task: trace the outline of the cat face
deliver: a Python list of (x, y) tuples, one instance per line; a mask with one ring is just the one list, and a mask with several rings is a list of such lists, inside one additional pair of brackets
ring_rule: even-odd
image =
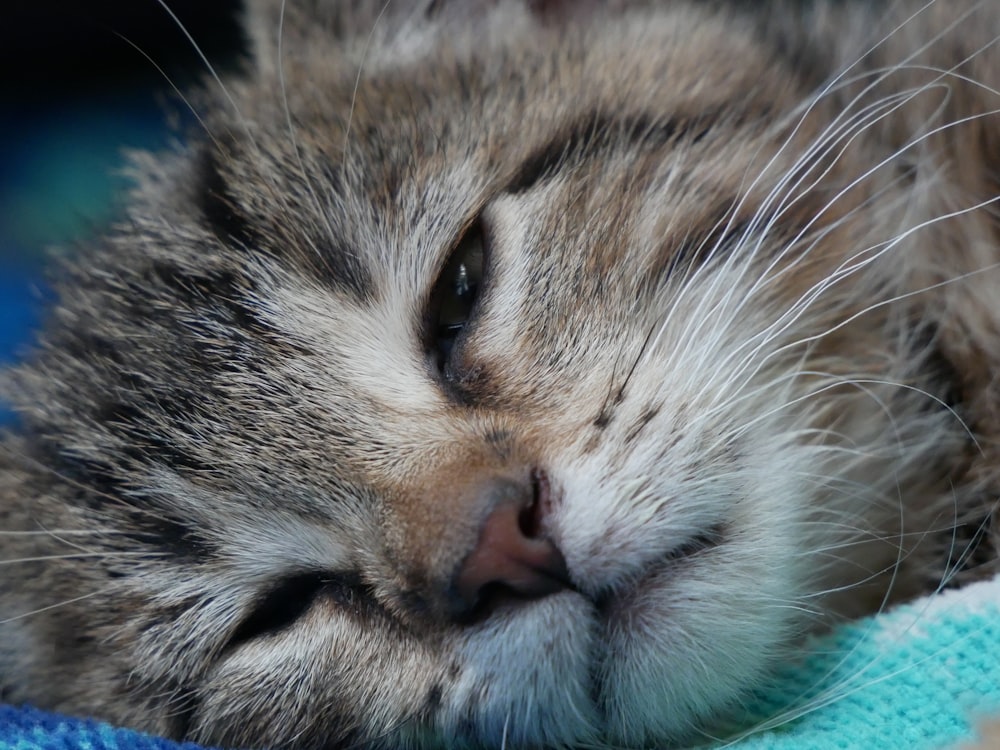
[[(71, 271), (37, 361), (19, 374), (26, 432), (57, 439), (18, 442), (4, 481), (23, 498), (34, 482), (53, 482), (29, 503), (6, 494), (11, 523), (83, 531), (97, 561), (56, 561), (40, 572), (46, 593), (5, 584), (7, 601), (33, 608), (84, 589), (88, 598), (52, 609), (50, 629), (82, 633), (56, 656), (41, 656), (48, 630), (31, 617), (2, 625), (29, 698), (212, 744), (319, 748), (366, 741), (381, 746), (676, 742), (724, 712), (829, 614), (853, 614), (915, 589), (947, 562), (927, 531), (944, 516), (948, 529), (975, 491), (961, 484), (974, 450), (968, 424), (944, 401), (978, 376), (937, 343), (959, 312), (928, 308), (927, 275), (958, 276), (979, 259), (930, 262), (951, 186), (893, 137), (906, 120), (882, 115), (900, 81), (840, 79), (826, 90), (728, 14), (690, 7), (434, 2), (423, 6), (367, 3), (252, 8), (256, 67), (198, 103), (206, 133), (180, 153), (142, 158), (128, 219)], [(946, 236), (963, 247), (994, 230), (980, 211)], [(925, 91), (897, 108), (925, 126), (941, 101)], [(831, 51), (821, 80), (843, 66)]]

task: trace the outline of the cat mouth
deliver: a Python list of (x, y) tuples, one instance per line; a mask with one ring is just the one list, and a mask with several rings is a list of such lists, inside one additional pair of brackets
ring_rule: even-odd
[[(596, 593), (572, 579), (572, 575), (565, 571), (552, 593), (571, 593), (584, 598), (592, 604), (598, 620), (612, 624), (622, 621), (642, 607), (642, 600), (649, 592), (661, 588), (665, 579), (675, 575), (683, 575), (683, 569), (724, 543), (727, 532), (725, 524), (719, 523), (702, 532), (696, 533), (664, 554), (654, 559), (638, 572)], [(494, 584), (487, 588), (464, 625), (473, 625), (485, 623), (498, 613), (516, 611), (532, 600), (502, 585)]]
[(727, 535), (726, 525), (720, 522), (706, 530), (692, 536), (653, 561), (636, 574), (598, 594), (592, 600), (601, 620), (610, 623), (616, 623), (629, 616), (638, 607), (649, 592), (662, 586), (665, 578), (682, 573), (683, 569), (725, 543)]

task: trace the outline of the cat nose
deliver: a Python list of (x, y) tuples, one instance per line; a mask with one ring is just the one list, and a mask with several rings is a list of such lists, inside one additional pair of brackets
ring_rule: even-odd
[(489, 509), (481, 526), (477, 542), (460, 564), (453, 578), (450, 598), (452, 614), (457, 621), (474, 621), (486, 616), (500, 603), (519, 600), (535, 600), (571, 587), (564, 557), (553, 541), (545, 536), (542, 530), (542, 517), (550, 502), (548, 482), (543, 473), (535, 471), (527, 482), (505, 477), (492, 478), (478, 490), (487, 495), (485, 504)]

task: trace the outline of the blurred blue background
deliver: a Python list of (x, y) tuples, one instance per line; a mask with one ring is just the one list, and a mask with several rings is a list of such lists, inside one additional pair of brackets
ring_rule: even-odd
[[(205, 68), (188, 39), (158, 0), (41, 0), (34, 2), (15, 0), (0, 12), (0, 366), (17, 358), (29, 345), (46, 296), (44, 265), (53, 252), (69, 252), (113, 219), (120, 191), (126, 183), (120, 173), (125, 148), (159, 149), (190, 127), (191, 115), (172, 91), (165, 75), (182, 87), (196, 82)], [(236, 23), (236, 0), (167, 0), (167, 4), (215, 66), (225, 69), (237, 60), (243, 45)], [(12, 417), (0, 402), (0, 423)]]

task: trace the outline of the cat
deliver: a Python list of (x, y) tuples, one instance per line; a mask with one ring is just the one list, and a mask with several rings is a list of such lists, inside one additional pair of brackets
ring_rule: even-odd
[(1000, 44), (1000, 5), (992, 2), (440, 0), (249, 0), (244, 20), (253, 51), (245, 68), (187, 95), (201, 126), (174, 151), (133, 156), (134, 185), (122, 220), (57, 271), (56, 296), (32, 355), (5, 375), (4, 392), (20, 416), (0, 451), (0, 676), (5, 698), (218, 746), (278, 748), (672, 746), (714, 733), (810, 632), (996, 570), (990, 517), (1000, 491)]

